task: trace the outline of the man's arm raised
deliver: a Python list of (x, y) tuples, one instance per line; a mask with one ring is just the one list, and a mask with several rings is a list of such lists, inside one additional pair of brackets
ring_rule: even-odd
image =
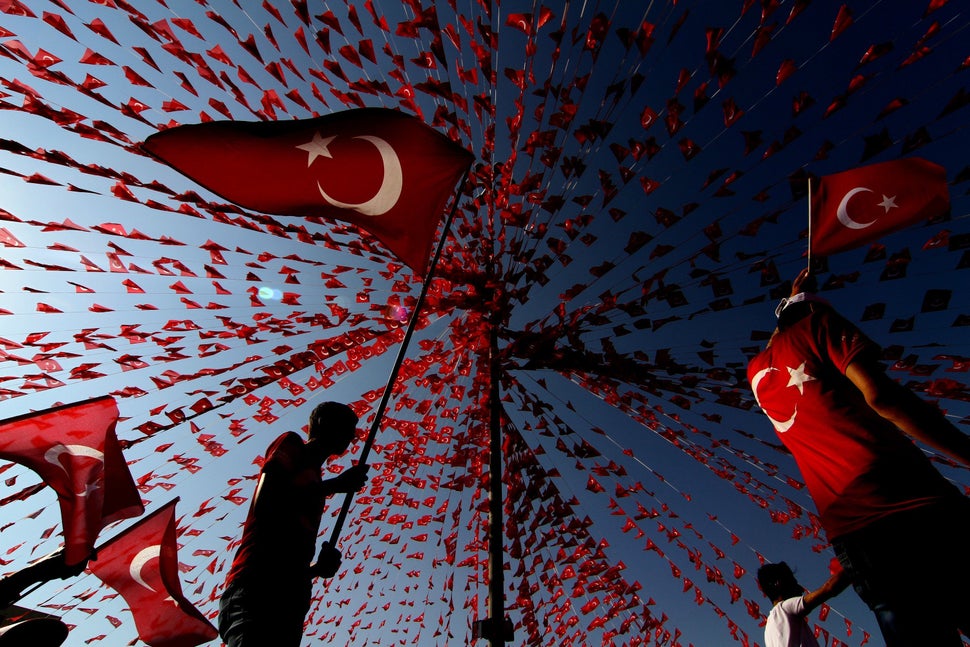
[(923, 400), (909, 389), (891, 379), (878, 364), (868, 359), (860, 359), (849, 363), (845, 374), (861, 393), (870, 407), (878, 414), (898, 427), (901, 431), (967, 466), (970, 466), (970, 438), (950, 423), (938, 408)]

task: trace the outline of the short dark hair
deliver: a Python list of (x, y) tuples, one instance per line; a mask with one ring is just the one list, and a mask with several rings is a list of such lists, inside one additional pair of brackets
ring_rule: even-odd
[(309, 435), (311, 439), (325, 433), (336, 441), (345, 439), (348, 446), (353, 440), (356, 434), (356, 428), (359, 418), (348, 405), (332, 401), (327, 401), (316, 406), (311, 413), (309, 419)]
[(772, 601), (789, 594), (793, 588), (798, 589), (797, 581), (790, 567), (784, 562), (763, 564), (757, 571), (757, 578), (759, 586), (764, 594)]

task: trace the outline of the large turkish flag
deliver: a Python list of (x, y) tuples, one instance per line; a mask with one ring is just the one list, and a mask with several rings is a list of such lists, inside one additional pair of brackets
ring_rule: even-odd
[(811, 197), (812, 217), (811, 252), (821, 255), (828, 255), (854, 248), (875, 240), (882, 236), (927, 219), (946, 214), (950, 207), (945, 168), (921, 158), (907, 158), (857, 168), (821, 178), (820, 185)]
[(325, 217), (349, 221), (370, 232), (419, 275), (426, 270), (437, 227), (449, 197), (455, 192), (455, 184), (475, 158), (466, 150), (415, 117), (391, 109), (369, 108), (340, 112), (314, 119), (267, 122), (220, 121), (174, 127), (151, 136), (142, 145), (143, 149), (220, 196), (248, 209), (272, 214)]

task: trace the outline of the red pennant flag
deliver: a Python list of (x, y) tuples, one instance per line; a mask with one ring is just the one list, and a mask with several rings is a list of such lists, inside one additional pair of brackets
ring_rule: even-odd
[(79, 563), (90, 556), (99, 532), (109, 523), (143, 514), (144, 508), (115, 434), (118, 409), (113, 398), (104, 397), (0, 421), (0, 458), (18, 462), (36, 472), (57, 494), (60, 506), (65, 540), (65, 561), (70, 565)]
[(119, 593), (128, 604), (134, 618), (139, 638), (152, 647), (192, 647), (215, 639), (218, 634), (216, 629), (183, 595), (179, 578), (176, 536), (175, 505), (178, 499), (174, 500), (140, 520), (99, 548), (96, 559), (88, 564), (89, 570)]
[(418, 119), (395, 110), (380, 108), (366, 108), (335, 113), (314, 119), (266, 122), (218, 121), (175, 127), (151, 136), (142, 144), (143, 149), (223, 198), (255, 211), (284, 215), (319, 216), (349, 221), (370, 232), (418, 274), (424, 274), (441, 214), (456, 182), (474, 160), (470, 153)]
[(821, 178), (820, 185), (811, 198), (812, 220), (811, 251), (820, 255), (829, 255), (863, 245), (887, 234), (924, 220), (947, 213), (950, 206), (945, 168), (921, 158), (908, 158), (865, 166)]

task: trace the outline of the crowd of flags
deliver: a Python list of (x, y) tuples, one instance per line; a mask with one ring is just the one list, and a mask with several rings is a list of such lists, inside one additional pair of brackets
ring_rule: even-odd
[[(457, 181), (472, 162), (472, 155), (414, 117), (388, 109), (361, 109), (305, 121), (240, 123), (220, 122), (173, 128), (147, 139), (145, 149), (216, 193), (245, 207), (265, 212), (304, 217), (329, 216), (356, 222), (379, 238), (420, 276), (425, 272), (440, 219)], [(103, 397), (0, 422), (0, 457), (20, 463), (34, 470), (57, 493), (62, 513), (66, 563), (74, 565), (94, 556), (89, 570), (121, 594), (129, 604), (141, 639), (153, 647), (191, 647), (216, 638), (215, 628), (182, 594), (179, 579), (173, 500), (102, 545), (94, 546), (101, 530), (110, 523), (142, 515), (145, 510), (115, 434), (118, 411), (114, 398)], [(367, 145), (343, 149), (345, 158), (319, 174), (338, 187), (376, 186), (379, 195), (390, 182), (397, 182), (391, 199), (376, 207), (366, 208), (367, 198), (351, 203), (330, 198), (308, 171), (318, 156), (331, 157), (325, 144), (338, 138), (364, 140)], [(368, 145), (382, 154), (380, 165), (367, 157)]]
[[(175, 128), (148, 139), (144, 148), (218, 194), (251, 209), (296, 216), (327, 216), (360, 221), (417, 273), (423, 273), (442, 212), (458, 178), (471, 162), (471, 155), (419, 121), (391, 110), (375, 109), (346, 112), (307, 121), (238, 124), (222, 122)], [(103, 397), (14, 418), (0, 423), (0, 457), (18, 462), (35, 471), (57, 494), (62, 516), (66, 563), (75, 564), (94, 556), (89, 570), (121, 594), (129, 604), (141, 639), (154, 647), (190, 647), (216, 638), (214, 626), (182, 595), (177, 566), (175, 501), (167, 503), (100, 546), (95, 545), (101, 531), (110, 523), (143, 515), (144, 507), (114, 432), (119, 413), (113, 397)], [(819, 255), (855, 248), (916, 222), (946, 215), (950, 205), (944, 168), (920, 158), (910, 158), (853, 169), (823, 178), (810, 196), (812, 221), (810, 247)], [(340, 137), (350, 139), (383, 138), (399, 161), (405, 187), (379, 214), (361, 214), (360, 203), (335, 204), (307, 171), (324, 148), (311, 143), (324, 137), (330, 143)], [(359, 146), (345, 151), (352, 170), (338, 183), (383, 187), (389, 170), (386, 162), (376, 167)], [(873, 194), (853, 205), (851, 217), (847, 215), (848, 203), (855, 193)]]

